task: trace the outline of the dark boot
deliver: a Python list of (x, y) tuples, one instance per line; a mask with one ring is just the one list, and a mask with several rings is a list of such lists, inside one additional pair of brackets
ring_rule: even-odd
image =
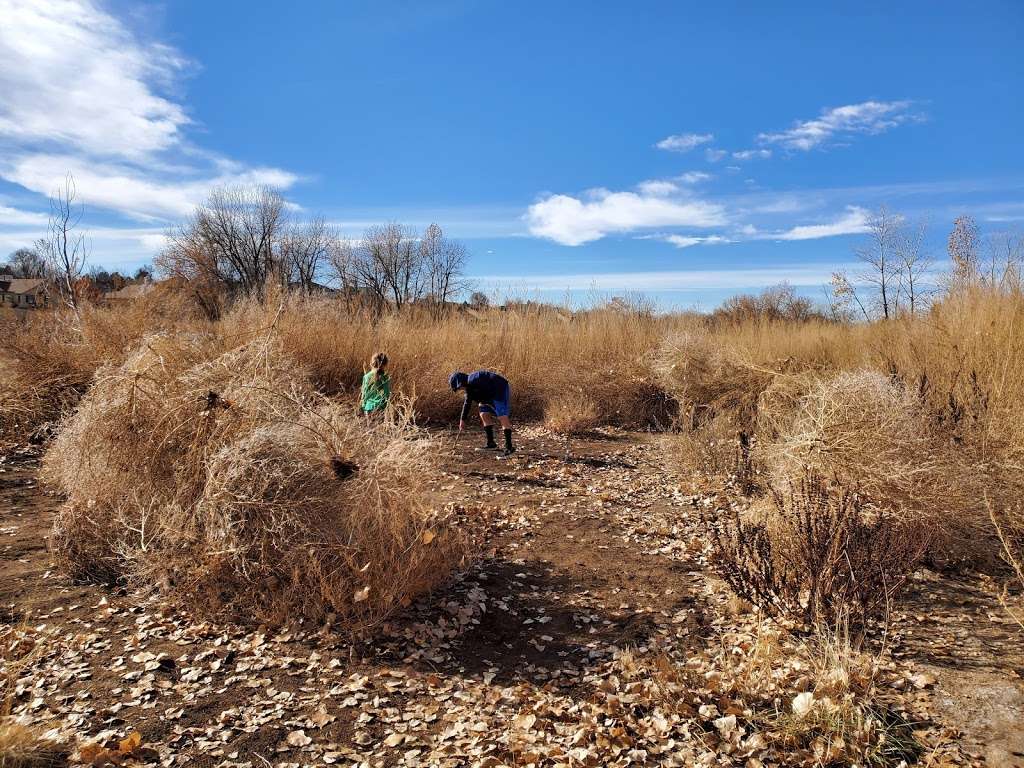
[(485, 426), (485, 431), (487, 440), (483, 450), (494, 450), (498, 448), (498, 446), (494, 438), (494, 426)]
[(503, 429), (505, 447), (503, 452), (505, 456), (511, 456), (515, 451), (512, 441), (512, 429)]

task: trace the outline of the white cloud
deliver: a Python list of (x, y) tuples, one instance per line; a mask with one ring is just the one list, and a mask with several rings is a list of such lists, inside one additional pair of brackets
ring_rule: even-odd
[(184, 107), (168, 95), (190, 64), (180, 53), (166, 45), (143, 41), (119, 20), (90, 0), (0, 0), (0, 176), (42, 195), (50, 195), (69, 171), (75, 174), (80, 201), (142, 218), (177, 217), (191, 210), (215, 184), (252, 181), (287, 188), (297, 180), (295, 175), (276, 169), (248, 168), (190, 145), (184, 132), (192, 122)]
[(574, 246), (600, 239), (611, 233), (629, 232), (644, 228), (675, 226), (705, 227), (721, 225), (726, 219), (724, 209), (719, 205), (699, 200), (686, 199), (678, 200), (629, 192), (613, 192), (606, 190), (592, 190), (587, 201), (566, 195), (552, 195), (530, 206), (525, 217), (530, 233), (535, 236), (547, 238), (564, 245)]
[(191, 180), (145, 174), (145, 170), (128, 163), (101, 163), (71, 154), (30, 154), (16, 158), (11, 162), (0, 161), (0, 175), (27, 188), (46, 194), (50, 194), (69, 171), (74, 176), (79, 200), (87, 204), (117, 210), (140, 219), (171, 219), (186, 216), (207, 196), (213, 187), (226, 184), (264, 184), (286, 189), (296, 181), (296, 176), (277, 169), (250, 169), (207, 176)]
[(661, 180), (648, 180), (637, 185), (638, 190), (644, 195), (653, 196), (664, 196), (672, 194), (679, 191), (679, 187), (675, 184), (669, 181)]
[(616, 273), (582, 273), (555, 275), (474, 276), (474, 280), (482, 285), (529, 290), (585, 290), (618, 291), (625, 290), (648, 291), (686, 291), (739, 290), (762, 287), (787, 282), (794, 286), (820, 286), (830, 281), (833, 270), (847, 265), (823, 264), (782, 266), (767, 268), (741, 268), (733, 270), (694, 270), (648, 271)]
[(675, 152), (687, 152), (703, 144), (711, 142), (714, 138), (713, 134), (697, 134), (692, 133), (686, 134), (671, 135), (658, 142), (655, 146), (660, 149)]
[(699, 171), (690, 171), (675, 177), (675, 180), (686, 184), (694, 184), (711, 179), (713, 175), (708, 173)]
[(659, 238), (679, 248), (684, 248), (702, 244), (718, 244), (731, 242), (728, 238), (716, 235), (706, 236), (689, 236), (674, 234), (668, 234)]
[(910, 101), (894, 101), (888, 102), (869, 101), (825, 110), (817, 119), (796, 122), (790, 129), (776, 133), (762, 133), (757, 137), (760, 142), (768, 144), (778, 144), (787, 149), (807, 151), (826, 143), (835, 138), (841, 138), (856, 134), (878, 134), (905, 123), (922, 119), (921, 115), (912, 113)]
[(6, 206), (0, 205), (0, 227), (27, 225), (46, 225), (48, 218), (45, 214), (22, 210)]
[(709, 148), (705, 150), (705, 157), (710, 162), (717, 162), (725, 158), (728, 154), (727, 150), (722, 150)]
[(744, 161), (754, 159), (765, 159), (770, 158), (772, 154), (771, 150), (765, 149), (749, 149), (745, 150), (732, 152), (732, 157), (738, 160)]
[(71, 144), (93, 154), (116, 154), (140, 159), (178, 143), (181, 128), (189, 121), (182, 107), (155, 93), (152, 83), (167, 83), (185, 66), (185, 61), (168, 46), (140, 44), (118, 21), (87, 0), (53, 0), (47, 1), (0, 0), (0, 17), (5, 18), (0, 35), (0, 134), (17, 140), (53, 142), (58, 145)]
[(794, 241), (825, 238), (834, 236), (864, 233), (868, 231), (869, 212), (865, 209), (854, 206), (847, 206), (846, 214), (829, 223), (821, 224), (796, 226), (784, 232), (764, 236), (772, 239)]

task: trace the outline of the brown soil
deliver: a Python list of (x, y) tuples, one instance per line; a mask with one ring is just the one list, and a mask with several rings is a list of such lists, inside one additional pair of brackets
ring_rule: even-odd
[[(717, 640), (725, 598), (717, 581), (708, 577), (705, 546), (690, 505), (661, 465), (658, 438), (632, 434), (602, 434), (569, 443), (528, 428), (521, 437), (521, 453), (508, 462), (461, 444), (447, 459), (447, 472), (435, 492), (490, 520), (490, 533), (479, 561), (440, 592), (396, 617), (375, 639), (354, 643), (322, 626), (275, 630), (197, 623), (151, 599), (119, 589), (71, 583), (51, 567), (45, 543), (57, 501), (38, 488), (36, 460), (29, 456), (0, 462), (0, 622), (23, 627), (40, 640), (41, 657), (9, 688), (14, 712), (53, 726), (73, 741), (109, 743), (137, 730), (152, 751), (135, 757), (176, 765), (511, 765), (511, 721), (524, 711), (545, 712), (552, 722), (551, 738), (576, 721), (597, 729), (613, 726), (591, 721), (590, 701), (612, 673), (608, 664), (621, 650), (670, 648), (681, 657)], [(908, 692), (962, 748), (959, 754), (998, 765), (1024, 765), (1024, 684), (1020, 633), (1003, 621), (999, 606), (978, 580), (924, 574), (913, 586), (894, 624), (893, 663), (938, 679)], [(649, 748), (632, 764), (679, 765)], [(700, 755), (699, 738), (687, 745), (679, 731), (678, 755)], [(565, 765), (595, 764), (566, 752)]]

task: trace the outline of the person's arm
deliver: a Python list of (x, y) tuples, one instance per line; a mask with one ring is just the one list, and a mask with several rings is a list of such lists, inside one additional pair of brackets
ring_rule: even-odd
[(460, 430), (463, 429), (465, 420), (469, 412), (472, 401), (469, 393), (467, 389), (464, 402), (462, 409), (459, 422)]
[(363, 376), (361, 387), (361, 398), (360, 403), (361, 407), (365, 406), (369, 392), (369, 377), (366, 375)]
[(390, 375), (384, 375), (382, 383), (382, 390), (384, 402), (389, 402), (390, 400), (391, 389), (390, 384)]

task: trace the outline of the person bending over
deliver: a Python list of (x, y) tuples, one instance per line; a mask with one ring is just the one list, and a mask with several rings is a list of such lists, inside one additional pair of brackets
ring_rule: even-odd
[(504, 446), (503, 457), (511, 456), (515, 451), (512, 441), (512, 426), (510, 417), (511, 391), (509, 382), (500, 374), (484, 370), (479, 370), (472, 373), (454, 372), (449, 378), (449, 385), (453, 391), (465, 390), (465, 398), (459, 421), (459, 431), (463, 430), (471, 404), (475, 402), (479, 404), (479, 412), (487, 437), (486, 450), (497, 450), (498, 446), (494, 438), (494, 429), (496, 422), (500, 422), (504, 436)]

